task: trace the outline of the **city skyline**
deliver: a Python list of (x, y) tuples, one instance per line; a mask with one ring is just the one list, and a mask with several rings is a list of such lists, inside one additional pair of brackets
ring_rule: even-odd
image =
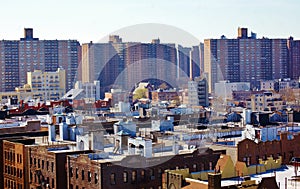
[[(232, 28), (245, 27), (253, 29), (253, 32), (258, 33), (259, 38), (265, 36), (271, 38), (287, 38), (292, 35), (295, 39), (300, 38), (300, 31), (296, 23), (299, 14), (297, 10), (300, 4), (296, 0), (282, 1), (254, 1), (248, 2), (232, 0), (226, 2), (217, 0), (212, 1), (184, 2), (177, 1), (167, 2), (163, 2), (155, 1), (150, 3), (146, 2), (141, 3), (137, 1), (126, 2), (118, 1), (111, 2), (95, 1), (91, 0), (88, 4), (78, 1), (43, 1), (42, 4), (36, 1), (25, 2), (21, 1), (7, 2), (3, 2), (0, 11), (0, 16), (6, 19), (1, 19), (0, 24), (1, 25), (0, 38), (5, 39), (18, 39), (22, 34), (22, 29), (28, 27), (35, 28), (35, 36), (41, 39), (76, 39), (81, 43), (86, 43), (90, 41), (98, 41), (104, 37), (122, 28), (138, 24), (151, 23), (167, 24), (181, 29), (189, 33), (201, 41), (208, 38), (218, 38), (222, 35), (232, 38), (236, 38), (236, 31)], [(148, 42), (152, 39), (146, 39), (142, 42)], [(125, 36), (122, 36), (124, 41), (128, 41)], [(171, 42), (165, 41), (161, 37), (161, 42)]]

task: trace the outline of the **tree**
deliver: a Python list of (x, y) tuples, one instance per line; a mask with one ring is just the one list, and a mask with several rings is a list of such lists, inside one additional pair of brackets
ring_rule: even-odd
[(295, 96), (293, 90), (290, 88), (286, 88), (288, 89), (284, 89), (280, 91), (281, 95), (282, 95), (282, 99), (287, 102), (294, 102), (295, 100)]
[(134, 93), (133, 99), (135, 100), (143, 98), (146, 98), (147, 96), (147, 92), (149, 91), (145, 88), (143, 89), (137, 89)]

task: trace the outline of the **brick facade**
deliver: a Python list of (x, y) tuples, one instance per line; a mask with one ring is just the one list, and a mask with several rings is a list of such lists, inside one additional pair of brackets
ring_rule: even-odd
[(284, 164), (288, 164), (291, 158), (294, 157), (299, 157), (300, 155), (299, 148), (300, 150), (300, 135), (294, 135), (292, 136), (287, 133), (283, 133), (280, 135), (280, 139), (279, 141), (275, 140), (273, 141), (259, 142), (257, 143), (252, 140), (248, 139), (244, 139), (244, 140), (238, 143), (238, 161), (241, 161), (246, 162), (247, 165), (251, 165), (256, 164), (258, 163), (258, 159), (266, 159), (266, 158), (271, 156), (276, 159), (278, 156), (282, 156), (283, 165)]
[[(185, 154), (181, 154), (171, 157), (165, 156), (159, 157), (145, 158), (139, 155), (129, 156), (119, 161), (113, 163), (108, 160), (103, 159), (97, 160), (90, 160), (87, 155), (73, 156), (68, 156), (67, 169), (69, 170), (68, 179), (69, 182), (68, 189), (97, 188), (113, 188), (117, 189), (132, 188), (143, 188), (147, 189), (162, 188), (162, 174), (166, 169), (188, 168), (194, 172), (202, 170), (206, 170), (213, 169), (218, 161), (220, 154), (225, 153), (225, 151), (212, 151), (211, 149), (201, 150), (197, 150), (192, 153)], [(157, 164), (151, 165), (151, 162), (164, 162), (158, 165)]]

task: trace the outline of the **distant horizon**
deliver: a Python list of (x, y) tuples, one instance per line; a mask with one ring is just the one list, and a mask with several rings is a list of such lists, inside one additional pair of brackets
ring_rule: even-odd
[[(175, 0), (171, 2), (155, 0), (150, 2), (143, 2), (135, 0), (128, 2), (117, 0), (110, 2), (99, 0), (91, 0), (87, 2), (83, 2), (78, 0), (52, 1), (46, 0), (42, 2), (36, 0), (28, 1), (14, 0), (16, 1), (6, 1), (1, 3), (0, 12), (1, 19), (0, 22), (0, 39), (11, 40), (17, 40), (23, 37), (23, 28), (34, 28), (34, 37), (44, 40), (76, 39), (82, 44), (92, 41), (97, 42), (106, 36), (120, 29), (138, 24), (151, 23), (165, 24), (176, 27), (189, 33), (202, 42), (206, 39), (218, 39), (223, 35), (230, 39), (237, 37), (237, 31), (238, 27), (249, 28), (249, 33), (252, 31), (257, 34), (257, 38), (267, 37), (268, 38), (281, 38), (286, 39), (291, 36), (295, 39), (300, 39), (300, 29), (298, 24), (300, 2), (296, 0), (267, 0), (263, 1), (255, 0), (251, 1), (230, 0), (226, 1), (220, 0), (213, 0), (209, 1), (201, 0), (195, 2), (191, 0), (185, 1)], [(124, 39), (127, 43), (126, 37), (120, 35)], [(151, 38), (149, 40), (140, 42), (151, 42)]]

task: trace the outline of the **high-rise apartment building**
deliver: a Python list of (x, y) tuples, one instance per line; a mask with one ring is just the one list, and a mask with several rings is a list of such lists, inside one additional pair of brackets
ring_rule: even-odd
[(19, 40), (4, 40), (0, 41), (0, 70), (3, 77), (0, 83), (0, 92), (9, 91), (14, 91), (16, 87), (22, 86), (27, 83), (27, 72), (31, 72), (35, 70), (39, 70), (49, 72), (53, 72), (57, 70), (57, 68), (62, 67), (66, 72), (66, 80), (65, 80), (67, 89), (73, 88), (77, 75), (78, 62), (81, 61), (81, 48), (79, 42), (76, 40), (41, 40), (33, 37), (33, 28), (24, 28), (24, 37)]
[(122, 42), (122, 39), (117, 36), (110, 36), (109, 43), (91, 43), (82, 45), (82, 82), (91, 82), (95, 80), (99, 80), (101, 85), (101, 97), (103, 97), (105, 91), (108, 91), (112, 88), (122, 88), (130, 91), (138, 82), (146, 80), (161, 80), (167, 82), (172, 82), (176, 81), (177, 55), (175, 44), (162, 44), (159, 39), (155, 39), (151, 43), (131, 42)]
[(205, 44), (201, 43), (200, 44), (196, 46), (192, 46), (192, 48), (190, 52), (190, 78), (192, 81), (195, 77), (199, 77), (203, 72), (204, 68), (204, 45)]
[(208, 39), (204, 41), (204, 71), (208, 73), (208, 80), (210, 88), (210, 92), (214, 92), (214, 84), (222, 80), (227, 80), (231, 82), (250, 82), (252, 88), (259, 88), (260, 80), (269, 80), (289, 77), (288, 70), (289, 61), (288, 52), (287, 39), (271, 39), (265, 38), (257, 39), (255, 33), (251, 33), (251, 36), (248, 37), (247, 28), (238, 28), (238, 39), (228, 39), (224, 36), (220, 39)]
[(294, 40), (291, 36), (288, 41), (289, 55), (289, 64), (288, 69), (289, 77), (292, 79), (299, 79), (300, 75), (300, 40)]

